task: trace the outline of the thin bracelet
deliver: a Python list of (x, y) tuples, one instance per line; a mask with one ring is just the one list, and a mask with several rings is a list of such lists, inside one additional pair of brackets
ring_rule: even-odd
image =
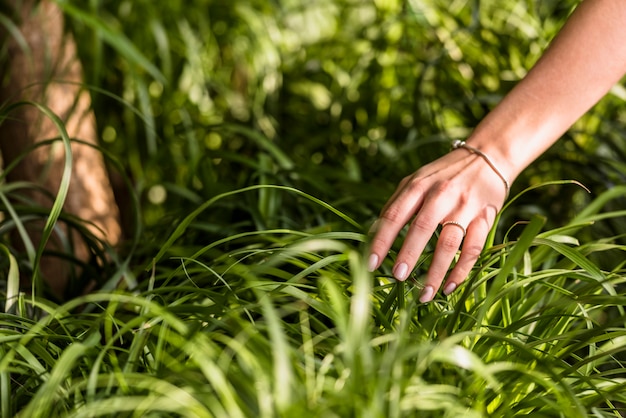
[(469, 145), (465, 141), (459, 140), (455, 140), (452, 144), (453, 149), (465, 148), (470, 152), (479, 155), (492, 169), (501, 179), (504, 183), (506, 195), (505, 194), (505, 199), (508, 197), (510, 189), (509, 183), (500, 170), (496, 167), (488, 156), (480, 150)]

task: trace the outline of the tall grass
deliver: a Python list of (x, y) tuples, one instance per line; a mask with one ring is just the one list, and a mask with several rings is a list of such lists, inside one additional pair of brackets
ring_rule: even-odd
[[(449, 298), (438, 297), (431, 305), (419, 304), (419, 277), (412, 283), (397, 283), (389, 278), (390, 263), (373, 275), (366, 271), (363, 256), (364, 234), (340, 228), (321, 230), (261, 230), (228, 237), (181, 258), (177, 246), (167, 246), (138, 289), (90, 294), (59, 306), (20, 295), (12, 312), (2, 314), (0, 377), (3, 416), (141, 416), (145, 415), (222, 416), (419, 416), (619, 416), (626, 402), (624, 369), (626, 330), (623, 268), (603, 272), (588, 259), (594, 251), (625, 251), (626, 247), (608, 242), (576, 243), (576, 236), (568, 234), (600, 217), (622, 217), (623, 213), (597, 213), (598, 205), (563, 228), (540, 232), (545, 220), (535, 216), (525, 227), (517, 239), (487, 248), (467, 284)], [(320, 211), (332, 210), (327, 204), (316, 202)], [(28, 314), (34, 310), (46, 313), (36, 318)], [(175, 233), (172, 243), (185, 234)], [(279, 189), (289, 195), (298, 191)]]
[[(128, 248), (100, 261), (104, 272), (87, 272), (101, 282), (101, 290), (57, 305), (37, 290), (28, 295), (18, 289), (19, 275), (37, 267), (38, 250), (31, 246), (26, 257), (8, 245), (0, 246), (7, 282), (0, 295), (0, 418), (52, 416), (327, 417), (510, 417), (621, 417), (626, 409), (626, 341), (624, 235), (623, 187), (613, 187), (624, 174), (618, 162), (597, 171), (575, 169), (598, 154), (612, 162), (622, 148), (615, 139), (623, 129), (613, 96), (571, 131), (563, 146), (547, 153), (565, 157), (541, 162), (516, 184), (519, 193), (504, 210), (471, 277), (453, 295), (420, 305), (419, 290), (433, 250), (429, 246), (408, 282), (395, 282), (390, 272), (396, 249), (374, 275), (364, 269), (368, 226), (400, 177), (443, 151), (448, 138), (464, 134), (529, 66), (574, 2), (340, 2), (213, 2), (91, 1), (87, 4), (58, 0), (81, 44), (107, 157), (132, 179), (133, 239)], [(6, 217), (0, 225), (3, 238), (33, 215), (3, 197), (22, 185), (3, 184), (0, 192)], [(576, 172), (592, 182), (592, 195), (566, 180)], [(596, 123), (598, 115), (610, 115), (616, 123)], [(52, 212), (49, 231), (65, 214)], [(608, 135), (608, 151), (597, 143)]]

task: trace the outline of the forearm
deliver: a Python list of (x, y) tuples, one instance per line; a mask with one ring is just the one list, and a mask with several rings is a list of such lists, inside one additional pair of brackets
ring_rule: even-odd
[[(497, 169), (485, 163), (485, 158), (460, 150), (449, 153), (404, 178), (381, 213), (372, 239), (369, 262), (371, 272), (378, 268), (403, 227), (410, 222), (410, 226), (394, 264), (393, 273), (398, 280), (406, 280), (439, 224), (441, 229), (420, 299), (423, 303), (431, 300), (448, 275), (443, 293), (450, 294), (465, 280), (480, 255), (485, 241), (506, 196), (499, 177), (500, 171), (509, 184), (528, 165), (560, 137), (575, 121), (601, 98), (626, 72), (626, 0), (584, 0), (540, 60), (529, 73), (478, 126), (467, 141), (468, 145), (485, 153)], [(461, 252), (451, 272), (447, 273), (460, 248)]]
[(477, 127), (467, 142), (492, 156), (510, 181), (514, 180), (520, 172), (548, 148), (579, 118), (603, 96), (626, 73), (626, 0), (584, 0), (576, 10), (543, 56), (529, 73)]

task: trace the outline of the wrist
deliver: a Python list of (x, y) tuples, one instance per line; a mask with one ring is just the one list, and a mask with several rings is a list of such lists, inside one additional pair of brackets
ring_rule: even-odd
[(499, 114), (496, 118), (497, 108), (479, 124), (466, 141), (468, 145), (477, 149), (487, 155), (511, 185), (521, 172), (537, 158), (553, 141), (543, 140), (547, 133), (541, 127), (541, 123), (531, 118), (525, 118), (519, 113), (515, 116)]
[(479, 149), (468, 144), (464, 141), (460, 140), (455, 140), (452, 145), (452, 148), (455, 149), (463, 148), (471, 153), (479, 156), (491, 169), (498, 177), (502, 180), (505, 191), (505, 199), (509, 196), (510, 190), (510, 183), (507, 178), (490, 157), (485, 153)]

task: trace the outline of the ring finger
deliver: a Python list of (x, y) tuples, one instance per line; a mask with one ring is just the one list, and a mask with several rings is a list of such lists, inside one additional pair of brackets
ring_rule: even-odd
[(425, 286), (419, 299), (423, 303), (431, 301), (434, 295), (441, 285), (446, 274), (460, 247), (466, 233), (465, 222), (456, 220), (447, 220), (442, 223), (442, 229), (437, 242), (431, 265), (428, 271)]
[(488, 207), (483, 210), (481, 215), (472, 221), (468, 228), (467, 235), (463, 243), (460, 256), (455, 266), (448, 277), (444, 291), (445, 294), (450, 294), (466, 279), (482, 252), (485, 241), (494, 222), (497, 211), (496, 207)]

